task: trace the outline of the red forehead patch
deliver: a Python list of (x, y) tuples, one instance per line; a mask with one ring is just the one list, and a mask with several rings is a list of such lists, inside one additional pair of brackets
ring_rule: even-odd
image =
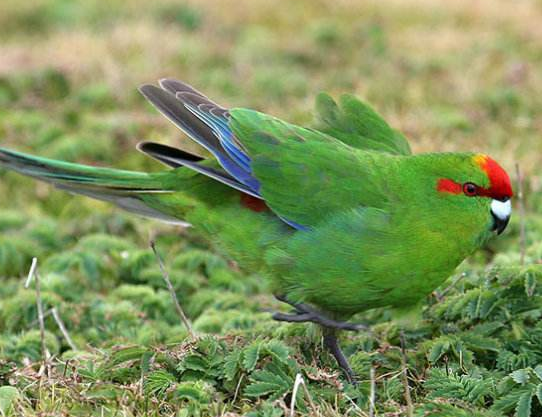
[(510, 178), (506, 172), (496, 161), (485, 155), (475, 155), (474, 160), (487, 175), (490, 182), (490, 186), (488, 189), (484, 189), (484, 195), (492, 198), (499, 199), (511, 198), (513, 195)]

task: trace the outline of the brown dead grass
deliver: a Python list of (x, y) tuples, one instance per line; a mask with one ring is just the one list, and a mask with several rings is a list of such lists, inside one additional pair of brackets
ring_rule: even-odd
[[(207, 47), (206, 56), (235, 54), (239, 39), (234, 33), (237, 28), (256, 26), (267, 28), (272, 36), (269, 42), (277, 47), (301, 50), (307, 46), (302, 37), (311, 23), (333, 19), (348, 34), (369, 18), (384, 25), (391, 60), (390, 69), (371, 75), (360, 73), (355, 93), (377, 97), (377, 105), (395, 125), (403, 129), (412, 137), (414, 150), (423, 151), (479, 149), (493, 154), (511, 169), (515, 160), (520, 160), (527, 172), (536, 172), (542, 151), (538, 134), (532, 132), (542, 125), (538, 111), (516, 120), (488, 120), (472, 103), (479, 94), (501, 85), (513, 85), (539, 105), (542, 94), (541, 48), (538, 40), (542, 38), (542, 3), (534, 0), (507, 1), (481, 0), (460, 0), (445, 2), (438, 0), (391, 0), (370, 2), (349, 0), (286, 1), (250, 0), (190, 0), (189, 4), (203, 12), (204, 26), (195, 33), (189, 33), (177, 26), (162, 24), (150, 18), (157, 5), (173, 4), (172, 0), (161, 0), (151, 3), (140, 0), (132, 0), (123, 4), (124, 14), (113, 26), (100, 30), (84, 27), (60, 28), (47, 32), (44, 36), (10, 37), (0, 44), (0, 76), (52, 66), (64, 69), (77, 84), (98, 81), (106, 83), (121, 96), (140, 84), (165, 76), (174, 76), (197, 83), (202, 68), (179, 64), (179, 57), (185, 56), (190, 64), (191, 51)], [(284, 99), (289, 105), (266, 105), (265, 110), (283, 117), (307, 111), (317, 86), (330, 90), (335, 90), (332, 74), (338, 71), (357, 71), (356, 49), (345, 52), (337, 61), (341, 67), (326, 66), (306, 74), (311, 89), (307, 97), (293, 101)], [(443, 104), (461, 109), (477, 128), (472, 132), (446, 132), (434, 124), (434, 100), (449, 100)], [(434, 74), (405, 76), (391, 67), (401, 62), (402, 56), (423, 67), (433, 61), (441, 61), (443, 69)], [(406, 97), (409, 109), (398, 109), (378, 101), (380, 84), (396, 84), (395, 88)], [(259, 70), (245, 63), (231, 68), (232, 77), (244, 88), (243, 81)], [(21, 5), (13, 0), (5, 0), (0, 7), (1, 21), (21, 12)], [(449, 90), (449, 98), (433, 99), (432, 86)], [(525, 74), (513, 81), (518, 67), (525, 68)], [(219, 97), (232, 104), (243, 105), (225, 97)], [(500, 136), (510, 139), (492, 140)], [(36, 5), (47, 3), (41, 0)]]

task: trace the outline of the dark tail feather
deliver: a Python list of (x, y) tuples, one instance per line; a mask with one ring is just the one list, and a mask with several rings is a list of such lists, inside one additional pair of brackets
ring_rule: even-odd
[(175, 168), (186, 166), (185, 162), (198, 162), (204, 160), (204, 158), (198, 156), (185, 151), (181, 149), (153, 142), (140, 142), (137, 146), (138, 150), (170, 167)]
[(174, 168), (184, 166), (218, 181), (224, 184), (257, 198), (261, 199), (261, 196), (248, 187), (238, 181), (224, 170), (220, 168), (214, 168), (196, 163), (202, 159), (198, 157), (176, 148), (161, 144), (152, 142), (140, 142), (137, 147), (140, 151), (156, 159), (165, 164)]

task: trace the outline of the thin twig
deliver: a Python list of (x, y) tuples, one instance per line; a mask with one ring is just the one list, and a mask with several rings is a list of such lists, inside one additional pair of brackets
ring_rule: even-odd
[(376, 390), (375, 370), (374, 366), (371, 366), (370, 373), (370, 387), (369, 408), (369, 417), (374, 417), (375, 413)]
[(408, 373), (407, 361), (405, 347), (405, 340), (403, 330), (400, 334), (401, 350), (402, 374), (402, 380), (404, 387), (405, 392), (404, 394), (407, 405), (407, 416), (412, 417), (414, 409), (410, 392), (410, 389), (408, 381), (408, 376), (407, 371)]
[(434, 292), (436, 300), (437, 298), (437, 303), (439, 303), (443, 300), (445, 295), (453, 288), (464, 278), (468, 275), (464, 272), (457, 277), (453, 280), (451, 284), (447, 287), (440, 293)]
[[(355, 409), (360, 415), (366, 415), (363, 411), (354, 401), (351, 397), (344, 393), (343, 392), (344, 397), (351, 403), (351, 408)], [(336, 402), (335, 405), (337, 409), (338, 407), (337, 403), (338, 397), (335, 397)]]
[(185, 314), (178, 300), (177, 296), (170, 280), (169, 275), (161, 258), (156, 248), (154, 240), (150, 240), (150, 245), (156, 257), (159, 264), (160, 269), (175, 306), (176, 310), (179, 315), (189, 334), (191, 339), (195, 341), (196, 337), (189, 320)]
[(299, 386), (304, 383), (302, 376), (300, 373), (298, 373), (295, 380), (290, 404), (290, 417), (294, 417), (295, 415), (295, 405)]
[(44, 365), (46, 364), (49, 357), (49, 353), (46, 346), (45, 335), (44, 315), (42, 302), (41, 298), (40, 277), (37, 271), (37, 258), (33, 257), (31, 267), (25, 284), (25, 288), (28, 288), (33, 278), (35, 279), (36, 302), (38, 314), (38, 320), (40, 333), (40, 337), (42, 357)]
[(520, 213), (520, 262), (523, 267), (525, 262), (526, 246), (526, 237), (525, 214), (525, 200), (523, 184), (524, 181), (523, 176), (518, 162), (515, 166), (516, 171), (518, 186), (518, 191), (517, 195)]
[(305, 382), (301, 373), (297, 373), (293, 388), (292, 396), (290, 404), (290, 417), (295, 417), (295, 407), (299, 386), (303, 386), (304, 392), (311, 409), (315, 414), (317, 411), (315, 405), (312, 400), (310, 393), (307, 388)]
[[(50, 309), (45, 311), (44, 312), (43, 317), (44, 319), (51, 315), (52, 315), (52, 309)], [(28, 324), (29, 327), (33, 327), (39, 323), (39, 319), (37, 318)]]
[(232, 399), (232, 404), (234, 404), (237, 398), (241, 384), (245, 376), (245, 374), (241, 374), (241, 375), (237, 384), (236, 387), (234, 394), (233, 401)]
[(303, 386), (304, 392), (306, 396), (309, 403), (309, 405), (313, 413), (313, 415), (316, 415), (317, 411), (316, 407), (314, 403), (311, 395), (306, 384), (303, 381)]
[(37, 265), (37, 258), (35, 257), (33, 257), (32, 262), (27, 278), (25, 282), (24, 287), (26, 289), (28, 288), (34, 276)]
[(51, 309), (51, 310), (53, 317), (57, 324), (61, 332), (72, 350), (76, 352), (77, 348), (70, 336), (68, 332), (55, 307)]

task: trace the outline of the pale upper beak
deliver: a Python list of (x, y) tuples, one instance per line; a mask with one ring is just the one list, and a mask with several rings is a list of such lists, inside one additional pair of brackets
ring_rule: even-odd
[(505, 229), (509, 222), (512, 210), (511, 201), (508, 197), (507, 199), (503, 200), (499, 200), (493, 199), (491, 203), (491, 212), (494, 222), (491, 231), (497, 231), (498, 234), (501, 234)]

